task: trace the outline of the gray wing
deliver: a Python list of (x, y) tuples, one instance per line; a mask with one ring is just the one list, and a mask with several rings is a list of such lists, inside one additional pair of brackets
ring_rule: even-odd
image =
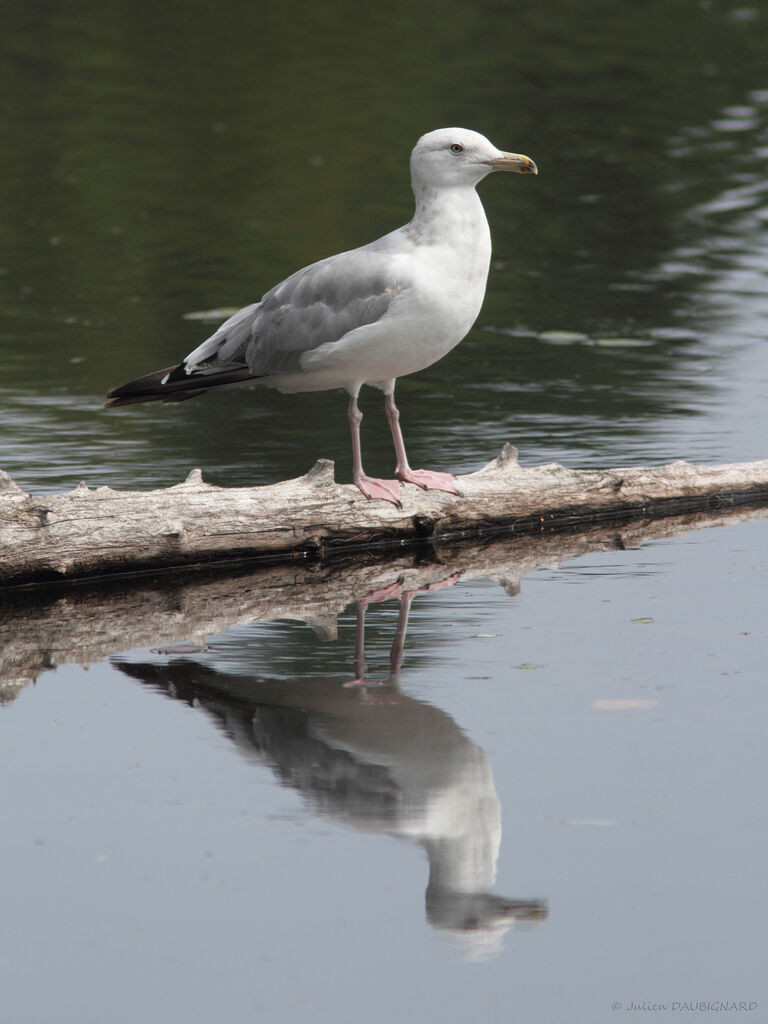
[(323, 344), (336, 341), (355, 328), (374, 323), (386, 314), (396, 296), (403, 290), (404, 284), (394, 272), (392, 258), (385, 252), (365, 247), (331, 257), (298, 271), (265, 294), (261, 302), (244, 308), (234, 315), (184, 361), (188, 373), (246, 367), (254, 377), (300, 371), (302, 356)]

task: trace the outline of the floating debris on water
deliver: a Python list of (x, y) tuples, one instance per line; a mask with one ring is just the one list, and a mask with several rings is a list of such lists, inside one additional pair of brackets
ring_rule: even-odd
[(183, 319), (187, 320), (202, 321), (218, 321), (226, 319), (238, 312), (239, 307), (222, 307), (216, 309), (201, 311), (195, 311), (183, 314)]
[(617, 337), (615, 338), (600, 338), (589, 340), (587, 344), (603, 348), (644, 348), (654, 346), (654, 341), (649, 339)]
[(562, 345), (581, 343), (588, 341), (588, 335), (579, 332), (563, 330), (552, 330), (541, 332), (538, 336), (539, 340), (549, 344)]

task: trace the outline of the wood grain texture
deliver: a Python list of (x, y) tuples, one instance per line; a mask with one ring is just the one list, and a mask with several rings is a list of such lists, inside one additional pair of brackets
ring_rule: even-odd
[(519, 466), (516, 449), (507, 444), (498, 457), (480, 471), (457, 478), (462, 497), (406, 485), (402, 489), (402, 509), (383, 501), (367, 501), (354, 486), (335, 483), (332, 463), (321, 459), (304, 477), (257, 488), (222, 488), (204, 483), (199, 470), (193, 470), (185, 482), (162, 490), (141, 492), (79, 486), (69, 493), (38, 497), (25, 493), (4, 472), (0, 477), (0, 585), (82, 578), (256, 556), (284, 558), (329, 557), (335, 552), (453, 537), (475, 537), (503, 529), (524, 533), (569, 529), (596, 523), (660, 517), (700, 510), (768, 503), (768, 461), (716, 466), (696, 466), (681, 461), (662, 466), (579, 471), (552, 464), (528, 468)]

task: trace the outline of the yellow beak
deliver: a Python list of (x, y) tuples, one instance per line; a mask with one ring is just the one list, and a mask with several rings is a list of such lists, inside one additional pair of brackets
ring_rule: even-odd
[(538, 170), (534, 161), (527, 156), (520, 154), (503, 152), (499, 157), (488, 161), (493, 170), (510, 172), (538, 174)]

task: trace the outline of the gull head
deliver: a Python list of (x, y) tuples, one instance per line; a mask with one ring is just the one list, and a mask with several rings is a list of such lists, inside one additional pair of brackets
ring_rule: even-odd
[(522, 154), (504, 152), (496, 148), (489, 140), (479, 133), (464, 128), (443, 128), (423, 135), (418, 141), (411, 154), (411, 176), (414, 190), (428, 188), (473, 187), (492, 171), (508, 171), (537, 174), (537, 167), (533, 160)]

